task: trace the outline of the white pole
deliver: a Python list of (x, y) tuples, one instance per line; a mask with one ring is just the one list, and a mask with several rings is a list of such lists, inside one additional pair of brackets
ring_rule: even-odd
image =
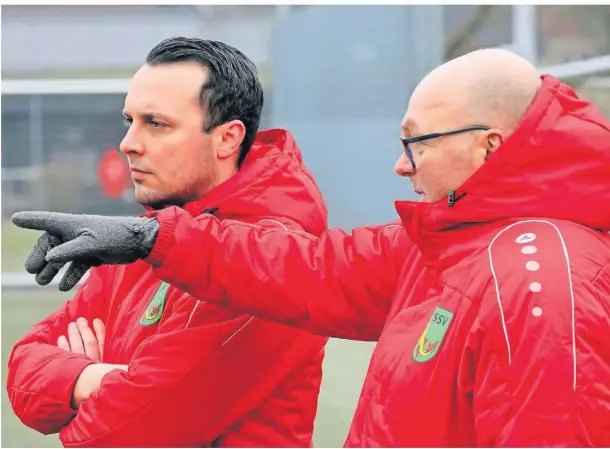
[(533, 64), (537, 64), (538, 56), (537, 51), (538, 39), (537, 28), (538, 30), (536, 5), (522, 4), (518, 5), (513, 5), (512, 9), (513, 21), (512, 25), (514, 50)]

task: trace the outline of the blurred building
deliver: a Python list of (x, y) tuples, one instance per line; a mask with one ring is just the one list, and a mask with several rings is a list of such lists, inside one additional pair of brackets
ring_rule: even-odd
[[(268, 84), (269, 34), (280, 8), (273, 6), (241, 7), (229, 6), (2, 6), (2, 168), (3, 216), (24, 208), (44, 208), (69, 212), (136, 213), (141, 210), (131, 199), (131, 189), (125, 189), (124, 198), (108, 198), (101, 187), (98, 172), (99, 164), (107, 150), (118, 147), (125, 131), (120, 113), (129, 79), (142, 64), (148, 51), (162, 39), (178, 35), (221, 40), (242, 50), (259, 66), (263, 83)], [(270, 126), (266, 116), (262, 126)]]
[(242, 50), (257, 63), (267, 95), (262, 127), (285, 126), (293, 131), (328, 201), (333, 225), (350, 226), (373, 220), (393, 219), (392, 201), (407, 186), (391, 176), (393, 161), (398, 156), (397, 127), (412, 88), (427, 71), (444, 61), (481, 47), (500, 46), (509, 48), (566, 81), (610, 116), (610, 6), (459, 5), (441, 6), (2, 6), (2, 216), (28, 207), (87, 213), (139, 213), (128, 188), (121, 197), (107, 197), (99, 182), (99, 163), (108, 150), (117, 147), (124, 134), (121, 111), (129, 79), (155, 44), (166, 37), (181, 35), (221, 40)]

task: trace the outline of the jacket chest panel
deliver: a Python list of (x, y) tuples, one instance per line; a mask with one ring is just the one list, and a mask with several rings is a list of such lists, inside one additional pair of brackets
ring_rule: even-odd
[(400, 446), (444, 446), (451, 444), (473, 445), (474, 425), (469, 416), (471, 412), (471, 398), (460, 386), (462, 370), (461, 366), (469, 332), (478, 313), (478, 306), (473, 306), (469, 299), (458, 292), (448, 288), (429, 287), (427, 291), (418, 283), (425, 280), (414, 281), (411, 288), (399, 290), (398, 295), (410, 291), (402, 307), (391, 318), (386, 326), (373, 355), (367, 385), (368, 401), (362, 412), (369, 415), (367, 421), (376, 423), (377, 432), (383, 433), (382, 427), (389, 429), (396, 444)]
[(163, 317), (169, 315), (167, 296), (167, 290), (162, 282), (150, 276), (143, 276), (123, 298), (118, 295), (122, 293), (120, 288), (116, 290), (110, 308), (112, 313), (107, 324), (104, 361), (108, 363), (129, 363), (139, 345), (145, 340), (156, 333)]

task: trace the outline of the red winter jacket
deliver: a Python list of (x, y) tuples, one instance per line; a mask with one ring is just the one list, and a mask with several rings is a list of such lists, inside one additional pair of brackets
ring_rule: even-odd
[[(221, 308), (207, 301), (202, 291), (196, 300), (177, 288), (160, 282), (146, 262), (138, 262), (127, 266), (110, 266), (93, 269), (87, 281), (72, 300), (37, 325), (14, 348), (9, 360), (8, 393), (15, 412), (25, 424), (43, 433), (59, 432), (62, 443), (68, 447), (149, 446), (191, 447), (212, 444), (217, 447), (310, 447), (321, 379), (321, 367), (326, 339), (290, 327)], [(249, 221), (267, 229), (273, 228), (303, 230), (318, 235), (327, 228), (326, 208), (315, 182), (303, 164), (300, 153), (291, 135), (283, 130), (262, 131), (238, 174), (206, 195), (202, 200), (185, 205), (183, 212), (196, 217), (206, 210), (218, 208), (215, 216)], [(100, 389), (81, 405), (77, 412), (69, 407), (73, 387), (82, 370), (92, 362), (86, 357), (61, 350), (55, 345), (59, 336), (67, 334), (68, 323), (83, 315), (90, 320), (101, 318), (107, 325), (107, 334), (103, 362), (129, 365), (128, 373), (116, 369), (105, 376)], [(197, 251), (182, 260), (175, 269), (194, 277), (200, 276)]]
[[(321, 238), (204, 217), (194, 220), (177, 208), (158, 212), (160, 235), (148, 261), (154, 265), (156, 274), (197, 296), (212, 292), (210, 299), (328, 336), (378, 340), (346, 446), (372, 447), (477, 446), (610, 446), (610, 254), (610, 123), (590, 104), (577, 98), (572, 89), (548, 75), (518, 129), (457, 192), (458, 201), (450, 208), (447, 203), (396, 202), (403, 226), (357, 227), (350, 236), (339, 230), (328, 230)], [(189, 275), (171, 268), (194, 252), (202, 255)]]

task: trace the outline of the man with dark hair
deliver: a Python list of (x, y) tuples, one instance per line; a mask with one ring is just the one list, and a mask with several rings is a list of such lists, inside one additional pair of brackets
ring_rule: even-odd
[(182, 38), (174, 38), (163, 41), (152, 49), (147, 56), (146, 63), (150, 66), (182, 62), (194, 62), (208, 68), (207, 81), (201, 87), (200, 96), (201, 106), (207, 111), (203, 127), (207, 134), (221, 124), (237, 119), (241, 121), (245, 127), (245, 135), (241, 144), (237, 162), (238, 169), (240, 167), (254, 141), (259, 125), (263, 104), (263, 90), (258, 77), (255, 65), (245, 55), (235, 48), (221, 42)]
[[(603, 447), (610, 445), (610, 348), (608, 344), (610, 299), (610, 122), (591, 104), (579, 98), (571, 88), (551, 76), (541, 76), (528, 61), (504, 49), (479, 50), (443, 64), (425, 77), (413, 92), (401, 128), (402, 151), (394, 170), (408, 179), (422, 200), (395, 202), (402, 225), (359, 227), (349, 235), (338, 229), (326, 231), (321, 238), (206, 216), (194, 218), (174, 207), (155, 212), (153, 223), (140, 218), (141, 226), (153, 226), (154, 246), (136, 237), (136, 224), (127, 219), (33, 212), (17, 214), (13, 219), (21, 226), (44, 230), (70, 241), (50, 250), (43, 262), (126, 263), (140, 257), (153, 266), (156, 275), (199, 297), (210, 289), (221, 292), (215, 301), (325, 335), (345, 338), (378, 340), (346, 444), (350, 447)], [(199, 277), (184, 276), (176, 266), (196, 253)]]
[[(213, 305), (205, 297), (193, 298), (178, 287), (161, 281), (144, 261), (128, 265), (94, 268), (74, 298), (41, 322), (16, 344), (10, 356), (7, 389), (14, 411), (25, 424), (43, 433), (58, 433), (63, 444), (69, 447), (152, 446), (188, 447), (212, 445), (216, 447), (310, 447), (320, 385), (325, 338)], [(254, 64), (238, 50), (222, 43), (197, 39), (175, 38), (161, 42), (150, 52), (143, 67), (134, 76), (126, 98), (123, 113), (128, 130), (119, 148), (129, 161), (137, 200), (152, 213), (174, 205), (194, 217), (206, 214), (319, 235), (328, 227), (325, 203), (290, 133), (284, 130), (258, 131), (264, 96)], [(29, 271), (40, 264), (47, 250), (64, 240), (45, 234), (25, 265)], [(59, 289), (69, 290), (89, 267), (87, 262), (71, 265)], [(39, 284), (48, 284), (62, 266), (47, 263), (35, 276)], [(183, 259), (179, 268), (194, 279), (202, 277), (195, 260)], [(223, 297), (224, 292), (209, 290), (209, 298)], [(146, 225), (137, 231), (148, 242)]]

